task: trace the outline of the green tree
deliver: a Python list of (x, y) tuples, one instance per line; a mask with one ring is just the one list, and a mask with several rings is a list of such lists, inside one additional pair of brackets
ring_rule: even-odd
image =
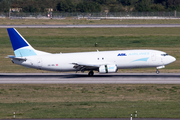
[(77, 4), (76, 10), (79, 12), (88, 12), (88, 10), (85, 4), (82, 3), (84, 2), (81, 2)]
[(111, 6), (109, 11), (112, 12), (119, 12), (124, 11), (122, 4), (116, 4), (112, 6)]
[(78, 12), (100, 12), (101, 10), (101, 5), (95, 2), (91, 2), (85, 1), (84, 2), (80, 2), (79, 5), (78, 3), (76, 8)]
[(101, 7), (98, 3), (92, 2), (88, 3), (86, 3), (87, 9), (88, 7), (88, 12), (100, 12), (101, 11)]
[(153, 4), (151, 7), (151, 11), (165, 11), (165, 6), (164, 6), (161, 4)]
[(162, 4), (167, 1), (165, 0), (153, 0), (155, 1), (152, 3), (158, 4), (156, 3)]
[(180, 3), (176, 8), (177, 11), (180, 11)]
[(59, 2), (56, 7), (58, 11), (65, 12), (75, 12), (76, 10), (76, 6), (74, 2), (71, 1), (73, 0), (63, 0)]
[(107, 0), (94, 0), (94, 2), (95, 2), (102, 5), (103, 4), (107, 4)]
[(39, 10), (36, 6), (32, 5), (28, 5), (28, 6), (23, 7), (23, 12), (39, 12)]
[(139, 0), (117, 0), (118, 2), (125, 6), (135, 5)]
[(176, 10), (176, 6), (178, 5), (175, 5), (175, 0), (167, 0), (166, 5), (168, 11), (172, 11)]
[(140, 0), (135, 6), (135, 10), (141, 12), (146, 12), (151, 10), (151, 7), (150, 9), (152, 2), (151, 4), (151, 0)]
[(3, 12), (9, 12), (10, 7), (12, 2), (11, 0), (1, 0), (0, 3), (0, 11)]

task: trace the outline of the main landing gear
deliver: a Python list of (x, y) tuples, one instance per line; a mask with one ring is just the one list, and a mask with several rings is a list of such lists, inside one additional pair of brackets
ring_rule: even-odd
[(157, 68), (156, 72), (158, 75), (160, 73), (158, 69)]
[(91, 70), (88, 74), (88, 76), (93, 76), (94, 74), (95, 73)]

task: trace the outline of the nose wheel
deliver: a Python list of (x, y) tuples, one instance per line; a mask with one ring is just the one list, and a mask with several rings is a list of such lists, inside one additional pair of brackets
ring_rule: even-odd
[(92, 72), (91, 70), (88, 74), (88, 76), (93, 76), (94, 74), (93, 70)]
[(158, 69), (157, 69), (156, 73), (159, 74), (160, 73)]

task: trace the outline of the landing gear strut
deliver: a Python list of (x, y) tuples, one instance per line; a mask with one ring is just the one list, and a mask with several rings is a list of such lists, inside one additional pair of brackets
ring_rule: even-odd
[(92, 72), (91, 70), (88, 74), (88, 76), (93, 76), (94, 74), (93, 70)]
[(157, 69), (156, 73), (159, 74), (160, 73), (158, 69)]
[(157, 71), (156, 72), (158, 75), (160, 73), (158, 69), (165, 68), (164, 64), (163, 66), (156, 67)]

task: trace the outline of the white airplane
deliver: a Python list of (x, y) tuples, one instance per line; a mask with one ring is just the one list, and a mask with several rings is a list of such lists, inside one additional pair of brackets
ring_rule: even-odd
[(93, 71), (97, 71), (100, 73), (113, 73), (117, 72), (118, 69), (130, 68), (141, 68), (156, 67), (157, 71), (156, 72), (158, 75), (160, 67), (161, 68), (165, 68), (165, 65), (169, 64), (175, 61), (176, 59), (172, 56), (171, 56), (164, 52), (156, 50), (128, 50), (106, 51), (89, 52), (69, 53), (64, 53), (54, 54), (41, 51), (35, 49), (20, 35), (16, 29), (12, 28), (8, 28), (7, 30), (11, 41), (15, 56), (10, 55), (7, 57), (11, 59), (13, 63), (24, 66), (25, 67), (38, 69), (42, 70), (57, 71), (63, 72), (68, 71), (79, 71), (83, 72), (85, 71), (89, 71), (88, 75), (93, 77), (94, 73)]

